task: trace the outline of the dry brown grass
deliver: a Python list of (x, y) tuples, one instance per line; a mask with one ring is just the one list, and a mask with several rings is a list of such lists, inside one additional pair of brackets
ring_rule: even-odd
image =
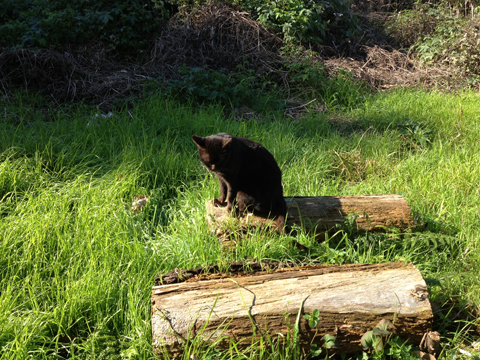
[(383, 90), (401, 86), (420, 86), (426, 88), (441, 88), (451, 90), (459, 85), (454, 76), (455, 72), (452, 68), (445, 66), (427, 66), (423, 65), (417, 60), (412, 59), (409, 55), (391, 48), (383, 48), (376, 45), (371, 46), (362, 46), (362, 51), (366, 53), (366, 57), (355, 59), (351, 57), (333, 57), (325, 60), (324, 63), (330, 71), (342, 69), (352, 72), (355, 76), (371, 85), (371, 87), (377, 90)]
[(125, 98), (141, 88), (141, 81), (156, 73), (151, 69), (133, 64), (111, 56), (108, 48), (101, 44), (95, 43), (88, 46), (71, 48), (62, 50), (54, 49), (46, 49), (34, 50), (24, 49), (16, 50), (0, 49), (0, 84), (6, 96), (16, 89), (23, 89), (42, 92), (50, 97), (53, 102), (61, 103), (67, 101), (83, 101), (108, 109), (112, 106), (113, 100), (117, 98)]

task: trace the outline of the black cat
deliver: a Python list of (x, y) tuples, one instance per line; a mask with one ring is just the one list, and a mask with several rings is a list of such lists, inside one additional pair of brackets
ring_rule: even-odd
[(200, 159), (207, 168), (216, 174), (220, 184), (220, 197), (213, 202), (218, 206), (226, 206), (229, 211), (238, 206), (238, 211), (242, 212), (248, 209), (261, 216), (269, 216), (274, 218), (278, 230), (283, 229), (287, 207), (283, 196), (282, 177), (281, 171), (271, 153), (260, 144), (245, 138), (234, 137), (226, 132), (204, 137), (193, 135), (192, 138), (198, 147)]

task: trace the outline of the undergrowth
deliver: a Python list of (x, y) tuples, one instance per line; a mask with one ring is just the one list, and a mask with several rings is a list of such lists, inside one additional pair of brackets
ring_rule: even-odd
[[(260, 76), (250, 69), (248, 63), (238, 67), (236, 72), (208, 70), (183, 65), (178, 71), (181, 79), (171, 79), (159, 78), (145, 83), (144, 96), (161, 93), (165, 96), (174, 97), (178, 102), (188, 103), (192, 102), (201, 106), (216, 104), (220, 104), (227, 109), (232, 109), (245, 107), (263, 115), (274, 113), (288, 112), (297, 109), (303, 111), (311, 109), (315, 111), (321, 110), (350, 109), (354, 108), (371, 94), (371, 90), (363, 83), (347, 71), (339, 70), (329, 74), (315, 52), (301, 47), (285, 46), (282, 52), (286, 60), (282, 66), (283, 78), (279, 78), (277, 74), (265, 76)], [(305, 106), (306, 99), (313, 99)]]
[(63, 46), (67, 44), (84, 44), (93, 38), (104, 42), (112, 48), (145, 50), (148, 43), (160, 29), (162, 24), (162, 14), (157, 10), (152, 2), (142, 3), (136, 0), (106, 2), (85, 0), (72, 2), (60, 0), (27, 0), (15, 1), (3, 0), (2, 5), (2, 13), (0, 17), (0, 33), (2, 46), (21, 48), (47, 48), (51, 46)]
[[(163, 25), (175, 15), (179, 16), (185, 21), (194, 14), (196, 9), (208, 1), (202, 0), (158, 0), (143, 2), (137, 0), (121, 1), (95, 1), (87, 0), (72, 2), (61, 0), (25, 0), (17, 1), (3, 0), (0, 18), (0, 35), (3, 41), (0, 45), (13, 48), (47, 48), (51, 46), (63, 46), (67, 44), (84, 44), (93, 38), (108, 44), (110, 48), (131, 51), (136, 49), (143, 51), (147, 50), (149, 42), (160, 34)], [(273, 30), (287, 42), (310, 41), (321, 42), (328, 37), (341, 41), (347, 41), (357, 33), (356, 17), (351, 10), (349, 0), (318, 0), (314, 1), (296, 0), (266, 1), (262, 0), (250, 1), (236, 0), (226, 2), (242, 10), (250, 12), (253, 18)]]
[(480, 3), (473, 1), (468, 4), (464, 3), (445, 2), (429, 3), (416, 2), (412, 9), (402, 11), (395, 14), (387, 24), (387, 30), (404, 49), (428, 65), (442, 64), (451, 66), (470, 79), (470, 85), (474, 85), (479, 80), (480, 70), (480, 53), (479, 49), (480, 41), (478, 34), (480, 27)]

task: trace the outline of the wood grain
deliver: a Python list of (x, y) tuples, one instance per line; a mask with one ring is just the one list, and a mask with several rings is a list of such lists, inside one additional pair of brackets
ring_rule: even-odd
[[(267, 331), (273, 336), (281, 333), (284, 337), (292, 328), (301, 304), (305, 300), (302, 311), (310, 315), (317, 308), (320, 312), (320, 322), (317, 328), (318, 333), (314, 342), (320, 344), (323, 335), (330, 334), (337, 337), (337, 351), (347, 353), (361, 351), (360, 338), (365, 332), (372, 329), (383, 318), (393, 320), (402, 339), (419, 344), (424, 333), (431, 327), (432, 315), (426, 285), (419, 271), (413, 265), (394, 263), (367, 265), (319, 266), (240, 277), (157, 286), (152, 289), (152, 327), (154, 347), (157, 351), (164, 346), (173, 355), (181, 350), (182, 339), (198, 335), (201, 327), (206, 326), (201, 338), (212, 340), (216, 338), (215, 330), (224, 324), (229, 323), (228, 329), (222, 334), (236, 341), (244, 339), (243, 344), (250, 345), (253, 340), (253, 327), (250, 319), (254, 320), (258, 334)], [(300, 324), (300, 345), (306, 349), (316, 333), (302, 317)], [(224, 340), (220, 345), (227, 346), (228, 341)]]
[[(410, 228), (413, 224), (410, 208), (404, 198), (399, 195), (357, 195), (353, 196), (292, 197), (285, 199), (287, 203), (287, 229), (302, 227), (307, 231), (319, 234), (354, 225), (354, 230), (363, 231), (383, 231), (387, 228), (392, 227), (403, 229)], [(226, 228), (234, 226), (264, 226), (271, 223), (271, 219), (264, 218), (251, 214), (238, 215), (234, 217), (229, 214), (225, 207), (215, 207), (212, 201), (208, 201), (206, 205), (207, 216), (211, 225), (221, 232)]]

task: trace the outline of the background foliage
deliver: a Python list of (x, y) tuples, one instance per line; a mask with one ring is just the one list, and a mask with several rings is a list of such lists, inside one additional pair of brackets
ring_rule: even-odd
[(1, 0), (0, 5), (2, 12), (0, 19), (0, 37), (4, 46), (21, 48), (59, 46), (68, 43), (83, 44), (92, 39), (98, 39), (113, 47), (128, 48), (145, 47), (149, 41), (161, 27), (161, 16), (151, 1), (128, 0), (124, 1), (111, 1), (77, 0), (73, 1), (55, 0)]
[[(57, 46), (67, 43), (83, 44), (92, 38), (100, 40), (114, 47), (131, 49), (145, 47), (149, 41), (159, 34), (163, 22), (179, 12), (186, 14), (207, 1), (171, 0), (142, 1), (138, 0), (116, 1), (109, 2), (105, 1), (81, 0), (72, 1), (56, 0), (1, 0), (2, 13), (0, 19), (0, 37), (4, 46), (21, 48)], [(320, 42), (329, 34), (335, 34), (335, 38), (345, 40), (352, 37), (356, 30), (356, 20), (350, 9), (350, 0), (284, 0), (272, 1), (262, 0), (250, 1), (238, 0), (231, 3), (245, 11), (251, 12), (252, 16), (284, 37), (286, 41), (301, 40)]]
[(439, 1), (440, 2), (428, 3), (416, 2), (412, 9), (399, 12), (387, 23), (387, 30), (396, 39), (398, 43), (424, 62), (430, 65), (437, 63), (441, 63), (457, 67), (468, 75), (480, 75), (480, 69), (480, 2), (476, 1), (467, 2)]

